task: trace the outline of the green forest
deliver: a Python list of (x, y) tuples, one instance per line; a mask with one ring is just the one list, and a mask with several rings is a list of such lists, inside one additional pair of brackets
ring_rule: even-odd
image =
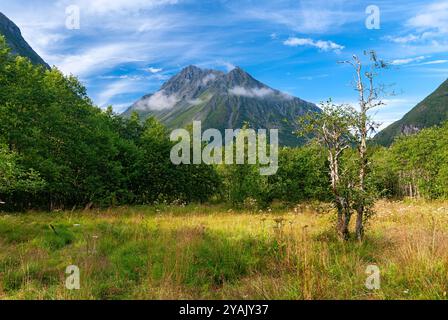
[[(25, 58), (11, 55), (5, 41), (2, 37), (0, 43), (0, 189), (1, 210), (20, 211), (31, 209), (62, 210), (156, 203), (225, 202), (235, 206), (247, 206), (266, 207), (274, 201), (295, 203), (307, 200), (327, 200), (331, 197), (326, 150), (311, 139), (305, 146), (294, 148), (285, 147), (280, 150), (278, 174), (269, 177), (260, 176), (256, 167), (248, 165), (214, 166), (202, 165), (172, 165), (169, 155), (172, 146), (167, 129), (153, 117), (141, 122), (136, 113), (127, 119), (113, 113), (112, 108), (102, 110), (94, 105), (82, 84), (74, 76), (65, 76), (55, 68), (50, 70), (33, 64)], [(369, 184), (373, 186), (378, 197), (401, 198), (406, 196), (445, 200), (448, 196), (448, 123), (440, 127), (426, 129), (415, 135), (400, 137), (388, 148), (373, 145), (369, 149), (371, 162)]]

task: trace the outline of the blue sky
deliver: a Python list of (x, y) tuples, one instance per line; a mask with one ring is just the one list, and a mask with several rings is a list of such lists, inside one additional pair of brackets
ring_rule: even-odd
[[(355, 102), (356, 95), (352, 87), (352, 69), (336, 62), (374, 48), (383, 59), (392, 63), (394, 67), (381, 75), (381, 81), (397, 94), (385, 98), (388, 105), (377, 112), (377, 118), (384, 126), (399, 118), (443, 82), (448, 76), (448, 1), (416, 1), (410, 0), (384, 1), (254, 0), (64, 0), (46, 1), (0, 0), (0, 10), (20, 27), (26, 40), (49, 64), (54, 65), (67, 74), (74, 74), (85, 84), (94, 102), (102, 107), (111, 104), (118, 113), (143, 95), (157, 90), (163, 82), (187, 65), (193, 64), (201, 67), (228, 70), (239, 65), (259, 80), (272, 87), (315, 103), (331, 98), (337, 102)], [(71, 30), (66, 27), (66, 7), (76, 5), (80, 10), (80, 30)], [(366, 28), (366, 8), (370, 5), (378, 6), (380, 16), (380, 29)]]

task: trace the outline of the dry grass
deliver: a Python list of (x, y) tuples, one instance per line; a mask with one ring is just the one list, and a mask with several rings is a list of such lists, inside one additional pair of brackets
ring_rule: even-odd
[[(366, 239), (363, 243), (338, 241), (332, 230), (334, 215), (314, 206), (301, 206), (295, 210), (278, 207), (268, 212), (234, 212), (222, 206), (199, 206), (175, 207), (169, 206), (120, 208), (96, 212), (4, 214), (0, 216), (0, 297), (4, 299), (445, 299), (448, 288), (448, 202), (380, 202), (377, 206), (377, 215), (370, 222)], [(81, 269), (81, 289), (70, 291), (65, 288), (65, 267), (75, 264)], [(366, 266), (376, 264), (381, 270), (381, 289), (372, 291), (365, 288)], [(50, 223), (55, 227), (56, 233), (49, 228)]]

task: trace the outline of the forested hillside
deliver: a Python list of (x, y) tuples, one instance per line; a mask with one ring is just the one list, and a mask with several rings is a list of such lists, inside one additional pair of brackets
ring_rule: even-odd
[(442, 126), (425, 129), (417, 134), (398, 138), (390, 148), (381, 148), (376, 150), (374, 158), (374, 166), (376, 169), (376, 183), (379, 190), (382, 190), (383, 194), (394, 197), (401, 197), (405, 196), (414, 197), (423, 197), (429, 199), (448, 199), (448, 122)]
[(448, 120), (448, 79), (432, 93), (406, 114), (403, 118), (387, 127), (375, 136), (375, 141), (380, 144), (385, 146), (389, 146), (393, 143), (394, 139), (402, 135), (407, 135), (414, 134), (425, 128), (429, 128), (433, 126), (437, 126)]

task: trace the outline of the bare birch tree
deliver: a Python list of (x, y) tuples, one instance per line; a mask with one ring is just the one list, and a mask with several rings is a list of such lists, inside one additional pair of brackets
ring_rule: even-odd
[(377, 125), (368, 114), (371, 109), (385, 105), (381, 97), (384, 92), (383, 86), (375, 84), (375, 80), (379, 70), (387, 67), (387, 64), (382, 60), (378, 59), (375, 51), (367, 51), (363, 54), (368, 57), (370, 62), (366, 67), (358, 56), (354, 55), (351, 60), (341, 62), (350, 65), (355, 69), (355, 89), (358, 93), (358, 103), (359, 107), (354, 124), (354, 128), (355, 132), (359, 158), (359, 174), (356, 186), (358, 192), (354, 206), (357, 213), (356, 228), (356, 235), (358, 240), (362, 240), (364, 233), (364, 221), (368, 216), (372, 214), (372, 205), (366, 186), (366, 180), (369, 168), (368, 143), (369, 135), (376, 129)]

